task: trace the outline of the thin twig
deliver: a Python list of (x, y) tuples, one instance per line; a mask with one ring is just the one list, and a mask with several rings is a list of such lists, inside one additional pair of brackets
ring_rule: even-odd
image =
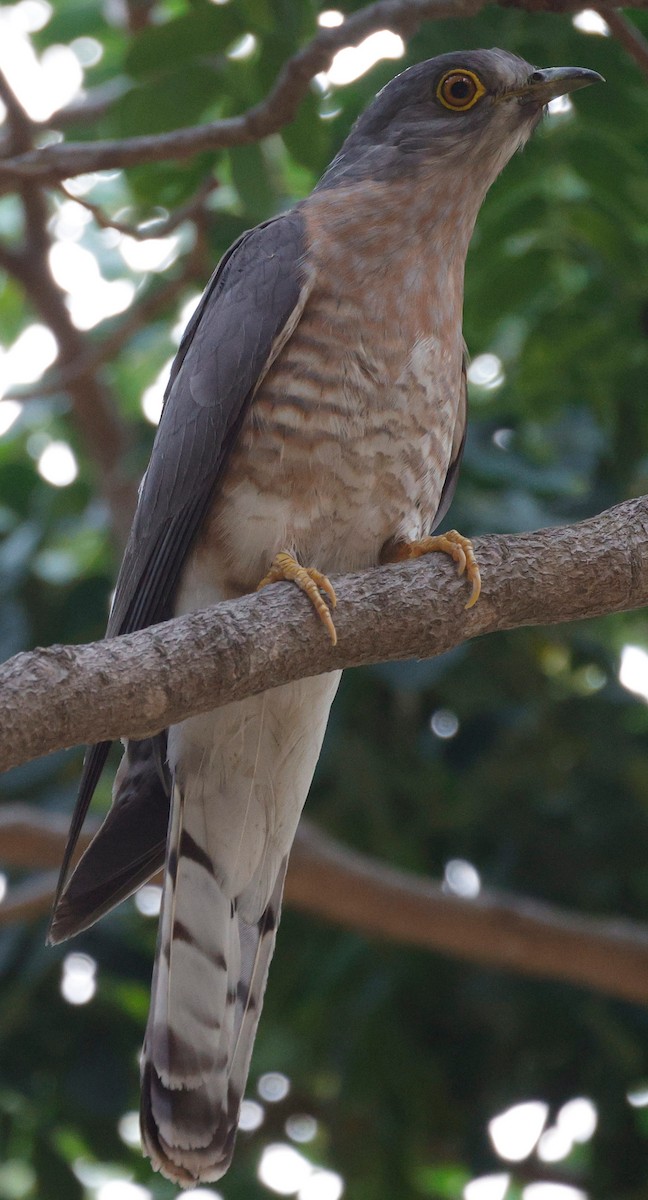
[(115, 102), (132, 90), (134, 85), (132, 81), (120, 76), (106, 81), (101, 84), (89, 89), (42, 121), (34, 121), (34, 126), (37, 131), (53, 129), (61, 131), (72, 125), (85, 125), (94, 123), (108, 112)]
[(137, 227), (107, 216), (100, 207), (81, 196), (74, 194), (62, 181), (57, 184), (58, 190), (69, 200), (78, 204), (91, 213), (97, 224), (103, 229), (111, 229), (135, 240), (140, 241), (162, 238), (170, 235), (185, 221), (193, 218), (204, 208), (207, 198), (219, 185), (219, 181), (212, 177), (208, 177), (201, 184), (194, 195), (186, 202), (165, 218), (153, 219)]

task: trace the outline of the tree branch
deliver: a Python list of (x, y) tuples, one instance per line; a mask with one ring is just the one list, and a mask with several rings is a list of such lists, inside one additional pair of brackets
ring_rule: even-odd
[[(302, 819), (291, 856), (285, 894), (286, 904), (330, 923), (401, 944), (415, 946), (484, 965), (532, 976), (561, 980), (635, 1002), (648, 1003), (648, 928), (627, 920), (591, 918), (525, 898), (485, 891), (470, 901), (445, 892), (440, 885), (351, 850), (319, 831), (311, 822)], [(56, 872), (51, 869), (61, 861), (69, 822), (63, 815), (36, 812), (28, 806), (16, 804), (0, 810), (0, 861), (5, 866), (43, 871), (13, 886), (0, 906), (0, 926), (34, 919), (50, 909), (56, 883)], [(99, 824), (89, 820), (80, 841), (84, 849)]]
[[(58, 344), (58, 363), (62, 368), (81, 357), (85, 346), (83, 336), (72, 322), (61, 291), (55, 283), (49, 264), (51, 238), (48, 229), (49, 216), (45, 194), (39, 186), (23, 178), (18, 187), (23, 210), (25, 231), (23, 245), (17, 249), (2, 248), (0, 263), (22, 286), (33, 308), (50, 328)], [(119, 542), (124, 543), (129, 530), (136, 499), (136, 489), (132, 480), (124, 474), (123, 464), (127, 443), (126, 431), (117, 414), (117, 408), (105, 384), (90, 372), (74, 378), (68, 389), (80, 435), (90, 458), (97, 468), (103, 493), (110, 508)], [(7, 107), (12, 144), (22, 147), (31, 143), (32, 125), (0, 70), (0, 96)]]
[(200, 185), (193, 196), (186, 202), (164, 218), (151, 220), (139, 225), (132, 225), (107, 216), (100, 207), (81, 196), (74, 195), (63, 183), (58, 183), (58, 190), (69, 200), (79, 205), (89, 212), (101, 229), (114, 229), (123, 235), (138, 241), (166, 238), (185, 221), (193, 219), (202, 212), (211, 193), (220, 185), (214, 177), (207, 177)]
[(27, 113), (10, 86), (3, 72), (0, 71), (0, 97), (7, 110), (7, 121), (9, 132), (7, 146), (9, 154), (20, 154), (30, 149), (32, 138), (32, 123)]
[[(105, 381), (90, 370), (76, 372), (68, 379), (67, 388), (77, 429), (85, 450), (98, 475), (99, 488), (110, 510), (118, 544), (123, 545), (127, 538), (136, 504), (137, 486), (124, 466), (127, 456), (128, 434), (118, 415), (118, 407)], [(36, 238), (29, 238), (21, 264), (13, 273), (23, 287), (34, 309), (54, 333), (59, 349), (57, 363), (62, 373), (85, 357), (86, 339), (73, 323), (61, 292), (51, 275), (48, 258), (47, 212), (43, 193), (33, 191), (25, 203), (34, 217), (30, 224), (33, 231), (39, 221), (44, 238), (37, 249)]]
[[(96, 371), (105, 363), (112, 361), (136, 334), (165, 312), (192, 281), (198, 291), (204, 284), (204, 266), (206, 255), (204, 232), (196, 220), (197, 237), (192, 249), (180, 264), (176, 274), (169, 273), (161, 282), (156, 280), (136, 298), (123, 316), (110, 322), (108, 331), (86, 348), (81, 355), (60, 369), (56, 365), (44, 375), (37, 385), (19, 385), (5, 392), (3, 398), (26, 402), (68, 390), (76, 383)], [(3, 247), (0, 245), (0, 266), (3, 266)]]
[(534, 900), (484, 890), (473, 900), (447, 894), (439, 884), (391, 867), (340, 845), (308, 823), (302, 822), (291, 858), (286, 885), (286, 903), (329, 921), (380, 938), (440, 952), (479, 964), (533, 976), (562, 980), (636, 1002), (648, 1002), (648, 927), (620, 919), (597, 919), (564, 911)]
[[(199, 291), (204, 285), (204, 265), (209, 253), (206, 234), (210, 215), (207, 206), (208, 195), (219, 185), (209, 178), (185, 206), (178, 209), (153, 232), (138, 231), (103, 218), (98, 223), (142, 239), (165, 236), (185, 220), (192, 219), (195, 231), (194, 245), (173, 274), (169, 272), (162, 282), (155, 281), (139, 294), (122, 317), (103, 325), (109, 325), (108, 331), (84, 348), (77, 357), (62, 365), (58, 362), (34, 385), (16, 387), (5, 392), (4, 398), (25, 402), (66, 391), (71, 392), (87, 378), (93, 376), (103, 364), (112, 361), (135, 335), (168, 309), (192, 281)], [(16, 275), (11, 259), (13, 253), (0, 245), (0, 267)], [(130, 522), (135, 506), (135, 490), (133, 485), (125, 515)], [(96, 207), (85, 202), (84, 206), (97, 215)], [(128, 525), (122, 527), (122, 543), (128, 533)], [(71, 196), (77, 203), (78, 197)]]
[(73, 744), (148, 735), (187, 717), (296, 679), (344, 667), (381, 661), (437, 655), (473, 637), (503, 629), (576, 620), (648, 605), (648, 496), (622, 504), (581, 524), (509, 537), (490, 537), (474, 541), (483, 579), (482, 597), (471, 611), (463, 610), (467, 587), (444, 556), (436, 554), (412, 564), (392, 566), (334, 579), (339, 601), (335, 617), (339, 641), (333, 649), (304, 597), (285, 583), (133, 634), (85, 646), (56, 646), (15, 656), (0, 667), (0, 770)]
[(57, 110), (48, 119), (34, 122), (36, 129), (56, 129), (61, 131), (71, 125), (87, 125), (95, 122), (106, 114), (114, 103), (123, 97), (133, 86), (132, 81), (122, 76), (118, 76), (106, 80), (102, 83), (86, 90), (63, 107)]
[[(314, 76), (328, 68), (334, 54), (343, 47), (354, 45), (376, 30), (386, 27), (408, 38), (427, 21), (472, 16), (485, 6), (487, 0), (379, 0), (348, 16), (340, 26), (322, 29), (303, 49), (286, 62), (274, 86), (264, 100), (240, 115), (199, 126), (183, 128), (161, 134), (114, 140), (51, 145), (0, 161), (0, 193), (11, 190), (21, 181), (29, 180), (50, 183), (75, 175), (96, 170), (122, 168), (149, 162), (188, 158), (200, 153), (256, 141), (278, 131), (293, 120)], [(515, 7), (529, 11), (574, 12), (582, 8), (582, 0), (499, 0), (503, 7)], [(634, 8), (648, 8), (648, 0), (635, 0)]]

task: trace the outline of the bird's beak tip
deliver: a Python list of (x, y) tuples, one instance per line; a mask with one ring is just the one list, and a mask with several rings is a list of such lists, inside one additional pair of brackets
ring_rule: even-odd
[(594, 70), (577, 67), (559, 67), (535, 70), (517, 94), (522, 101), (534, 102), (543, 105), (560, 96), (590, 85), (596, 83), (605, 83), (604, 77)]

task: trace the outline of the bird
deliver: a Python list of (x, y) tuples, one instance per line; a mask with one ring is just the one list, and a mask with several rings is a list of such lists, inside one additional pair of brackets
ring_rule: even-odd
[[(335, 593), (328, 577), (441, 550), (450, 554), (470, 583), (469, 605), (480, 595), (479, 569), (470, 542), (455, 531), (434, 536), (455, 489), (466, 432), (466, 354), (462, 331), (464, 268), (471, 234), (486, 192), (514, 153), (527, 142), (550, 100), (602, 79), (595, 71), (569, 67), (538, 69), (513, 53), (495, 49), (454, 52), (414, 64), (386, 84), (361, 115), (311, 195), (242, 235), (221, 259), (181, 340), (113, 599), (107, 636), (121, 635), (287, 579), (302, 589), (333, 642)], [(155, 1168), (183, 1187), (219, 1180), (230, 1164), (276, 934), (289, 852), (317, 762), (340, 671), (280, 686), (178, 723), (154, 737), (127, 741), (114, 784), (112, 807), (88, 848), (71, 871), (75, 847), (110, 745), (102, 742), (87, 751), (48, 937), (55, 944), (85, 929), (164, 867), (163, 892), (149, 1013), (141, 1061), (142, 1146)]]

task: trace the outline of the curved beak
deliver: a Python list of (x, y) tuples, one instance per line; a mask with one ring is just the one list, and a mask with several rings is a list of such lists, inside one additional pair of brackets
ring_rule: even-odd
[(555, 68), (538, 69), (533, 72), (523, 86), (505, 94), (505, 98), (516, 97), (523, 103), (532, 103), (541, 107), (558, 97), (597, 82), (605, 82), (604, 78), (596, 71), (577, 67), (559, 67)]

